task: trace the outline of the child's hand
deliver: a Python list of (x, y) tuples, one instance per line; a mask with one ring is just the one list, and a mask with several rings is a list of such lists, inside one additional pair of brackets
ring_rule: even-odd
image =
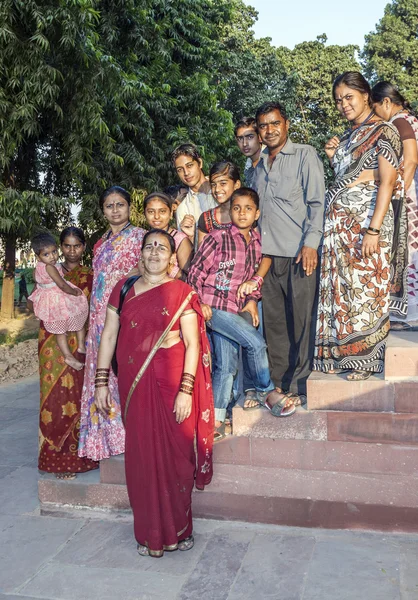
[(239, 286), (237, 293), (237, 299), (242, 299), (246, 296), (250, 294), (258, 289), (257, 285), (258, 284), (254, 281), (249, 280), (244, 282)]
[(250, 300), (244, 307), (241, 311), (242, 312), (249, 312), (252, 318), (252, 323), (254, 327), (258, 327), (258, 326), (260, 322), (258, 312), (257, 304), (254, 300)]
[(205, 321), (209, 321), (212, 317), (212, 310), (210, 306), (202, 303), (201, 306), (202, 311)]

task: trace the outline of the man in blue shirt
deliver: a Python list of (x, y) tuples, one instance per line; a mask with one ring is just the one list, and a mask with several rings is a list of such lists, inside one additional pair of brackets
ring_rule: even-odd
[(263, 254), (271, 258), (272, 264), (265, 278), (262, 290), (265, 335), (267, 340), (272, 378), (275, 384), (283, 393), (289, 392), (294, 405), (303, 404), (306, 400), (306, 383), (311, 371), (314, 335), (312, 320), (316, 320), (316, 309), (318, 250), (322, 238), (325, 192), (323, 166), (314, 148), (308, 145), (293, 143), (288, 136), (289, 123), (285, 109), (279, 102), (269, 102), (262, 105), (256, 112), (257, 129), (262, 142), (267, 147), (262, 152), (254, 174), (253, 185), (260, 197), (261, 214), (259, 219)]

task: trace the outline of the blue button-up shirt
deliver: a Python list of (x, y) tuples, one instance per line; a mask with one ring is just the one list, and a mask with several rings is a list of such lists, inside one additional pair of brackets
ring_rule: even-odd
[(323, 165), (313, 146), (293, 143), (289, 138), (281, 151), (277, 154), (271, 166), (268, 165), (268, 149), (263, 150), (253, 177), (252, 187), (257, 190), (260, 197), (260, 217), (259, 221), (262, 241), (262, 252), (268, 256), (295, 257), (304, 245), (318, 250), (322, 238), (324, 211), (325, 189)]

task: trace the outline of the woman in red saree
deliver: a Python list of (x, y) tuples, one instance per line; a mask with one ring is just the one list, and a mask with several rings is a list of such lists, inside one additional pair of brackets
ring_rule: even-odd
[(174, 240), (163, 230), (152, 230), (144, 236), (141, 258), (143, 276), (137, 279), (125, 296), (119, 318), (121, 291), (127, 279), (121, 280), (115, 287), (109, 300), (105, 325), (100, 345), (96, 375), (96, 406), (103, 412), (108, 412), (112, 406), (107, 384), (110, 363), (117, 341), (118, 380), (122, 411), (126, 431), (125, 466), (128, 492), (134, 516), (134, 528), (139, 554), (160, 557), (165, 550), (189, 550), (193, 545), (191, 499), (193, 484), (200, 490), (212, 480), (212, 448), (214, 423), (212, 390), (209, 371), (210, 353), (203, 317), (196, 294), (188, 285), (167, 275), (174, 250)]
[[(39, 470), (54, 473), (59, 479), (74, 479), (76, 474), (98, 468), (99, 463), (86, 458), (78, 457), (78, 446), (81, 395), (83, 386), (84, 370), (76, 371), (66, 364), (57, 344), (55, 335), (47, 332), (42, 322), (40, 324), (38, 351), (39, 357), (40, 389), (39, 455), (38, 462)], [(89, 301), (92, 286), (93, 274), (91, 269), (80, 264), (85, 248), (85, 238), (82, 230), (75, 227), (68, 227), (62, 231), (60, 238), (61, 248), (64, 259), (62, 266), (66, 279), (81, 289)], [(84, 356), (77, 353), (77, 341), (75, 333), (69, 333), (67, 342), (74, 357), (84, 362)]]

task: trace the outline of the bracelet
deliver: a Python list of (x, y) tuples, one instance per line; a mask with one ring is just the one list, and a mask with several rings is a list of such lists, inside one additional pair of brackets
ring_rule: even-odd
[(193, 390), (191, 390), (188, 388), (186, 389), (182, 387), (180, 387), (179, 392), (184, 393), (184, 394), (192, 396), (193, 394)]
[(185, 372), (182, 377), (183, 379), (187, 378), (192, 380), (193, 381), (195, 380), (195, 376), (191, 374)]
[(373, 236), (379, 236), (379, 234), (377, 233), (373, 233), (369, 231), (366, 231), (366, 234)]
[(258, 275), (255, 275), (251, 277), (251, 281), (253, 281), (256, 283), (258, 291), (261, 287), (263, 285), (264, 279), (263, 277)]
[(95, 389), (107, 387), (109, 387), (108, 384), (109, 383), (103, 383), (99, 384), (95, 383)]
[(372, 227), (368, 227), (367, 231), (372, 232), (376, 234), (380, 234), (380, 229), (377, 229)]

